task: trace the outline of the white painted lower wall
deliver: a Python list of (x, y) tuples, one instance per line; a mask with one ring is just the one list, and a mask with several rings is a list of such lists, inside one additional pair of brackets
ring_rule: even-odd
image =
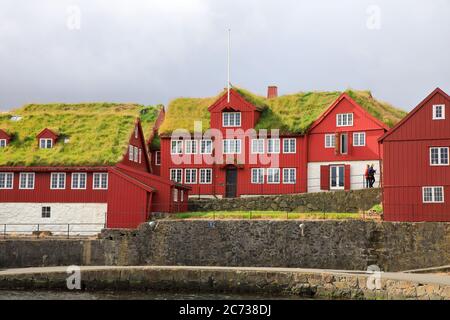
[(308, 162), (308, 192), (321, 192), (320, 187), (320, 167), (323, 165), (331, 165), (335, 164), (346, 165), (350, 165), (350, 171), (351, 177), (350, 181), (351, 185), (351, 190), (356, 190), (365, 188), (364, 181), (364, 174), (368, 163), (369, 165), (373, 164), (376, 171), (375, 178), (375, 182), (374, 187), (379, 187), (380, 183), (380, 165), (379, 160), (368, 160), (364, 161), (353, 161), (331, 162)]
[[(10, 234), (28, 234), (33, 231), (37, 231), (38, 223), (40, 231), (50, 231), (54, 234), (67, 234), (68, 224), (70, 224), (70, 235), (90, 235), (98, 233), (103, 229), (106, 221), (107, 203), (0, 203), (0, 234), (3, 234), (6, 224), (6, 232)], [(51, 207), (51, 214), (50, 218), (42, 218), (42, 206)]]

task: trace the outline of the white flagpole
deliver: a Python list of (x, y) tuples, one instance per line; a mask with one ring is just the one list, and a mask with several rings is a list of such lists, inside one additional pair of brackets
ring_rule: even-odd
[(228, 41), (227, 60), (227, 101), (229, 104), (230, 100), (230, 49), (231, 35), (231, 31), (232, 30), (228, 29)]

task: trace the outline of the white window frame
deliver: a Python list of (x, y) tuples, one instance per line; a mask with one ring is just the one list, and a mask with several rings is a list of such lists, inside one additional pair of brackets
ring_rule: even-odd
[[(93, 173), (93, 179), (92, 186), (93, 190), (107, 190), (108, 188), (108, 173), (104, 172), (99, 172), (101, 173)], [(96, 177), (98, 177), (98, 186), (95, 185)], [(105, 181), (105, 187), (101, 186), (103, 185), (103, 178)]]
[[(329, 171), (329, 182), (330, 190), (344, 190), (345, 188), (345, 165), (331, 165)], [(336, 168), (336, 186), (332, 186), (332, 168)], [(343, 185), (341, 186), (339, 186), (339, 181), (341, 177), (339, 173), (339, 168), (343, 167), (343, 178), (342, 176)]]
[[(445, 203), (445, 190), (443, 186), (425, 186), (423, 187), (422, 188), (422, 202), (425, 203)], [(442, 201), (436, 201), (436, 189), (441, 189), (442, 193)], [(425, 197), (425, 189), (431, 189), (431, 200), (426, 200)]]
[(204, 140), (200, 140), (200, 154), (212, 154), (213, 146), (212, 140), (210, 139), (202, 139)]
[(183, 153), (188, 154), (197, 154), (198, 152), (198, 144), (197, 140), (185, 140), (184, 142), (185, 152)]
[[(42, 206), (41, 209), (41, 218), (46, 219), (52, 218), (51, 217), (51, 206)], [(48, 207), (48, 217), (47, 214), (44, 216), (44, 209), (47, 209)], [(46, 211), (45, 213), (47, 213)]]
[[(344, 113), (340, 114), (337, 114), (336, 117), (336, 126), (339, 127), (348, 127), (353, 126), (353, 124), (354, 118), (353, 113)], [(344, 120), (345, 118), (345, 122)]]
[[(241, 152), (241, 139), (224, 139), (223, 142), (223, 154), (240, 154)], [(228, 148), (233, 150), (227, 150), (226, 145), (228, 141)]]
[(336, 135), (334, 134), (325, 134), (324, 137), (324, 144), (325, 148), (335, 148), (336, 144), (335, 145), (336, 139)]
[[(155, 151), (155, 164), (156, 166), (160, 166), (161, 164), (161, 152), (159, 151)], [(159, 159), (158, 157), (159, 154)]]
[[(210, 168), (203, 168), (199, 169), (199, 184), (212, 184), (212, 169)], [(208, 175), (207, 172), (209, 172), (209, 180), (207, 179)], [(203, 174), (204, 179), (202, 179), (202, 172)]]
[(129, 148), (128, 152), (129, 156), (128, 160), (131, 161), (133, 161), (134, 151), (134, 145), (133, 147), (130, 143), (128, 150)]
[(222, 112), (222, 126), (225, 127), (241, 127), (241, 112)]
[[(197, 169), (187, 168), (189, 169), (185, 169), (184, 175), (185, 177), (185, 184), (197, 184)], [(193, 176), (194, 178), (194, 179), (192, 178)], [(194, 175), (192, 174), (195, 173)], [(188, 178), (189, 176), (189, 180)]]
[(263, 139), (252, 139), (251, 142), (251, 153), (254, 154), (264, 154), (264, 148), (265, 140)]
[[(364, 132), (354, 132), (353, 135), (353, 146), (356, 147), (362, 147), (366, 146), (366, 133)], [(360, 144), (360, 137), (363, 136), (363, 144)], [(356, 136), (356, 140), (355, 138)], [(356, 142), (358, 143), (355, 143)]]
[[(432, 120), (445, 120), (445, 104), (437, 104), (432, 106), (432, 112), (433, 112), (432, 116)], [(441, 117), (437, 117), (436, 112), (438, 107), (442, 108), (441, 109)]]
[(175, 188), (173, 190), (173, 200), (174, 202), (178, 202), (178, 190), (179, 189)]
[(180, 191), (180, 202), (184, 202), (184, 191), (182, 188)]
[[(182, 154), (183, 152), (183, 140), (177, 139), (179, 140), (171, 140), (171, 147), (170, 151), (172, 155), (178, 154)], [(175, 153), (174, 150), (174, 146), (175, 148)]]
[[(39, 141), (39, 148), (42, 149), (49, 149), (53, 148), (53, 139), (47, 138), (40, 138)], [(42, 142), (44, 142), (44, 147), (42, 146)], [(50, 145), (48, 145), (48, 141), (50, 141)]]
[[(179, 168), (173, 168), (171, 169), (170, 170), (170, 180), (174, 181), (178, 183), (182, 183), (183, 181), (183, 169)], [(176, 172), (175, 177), (176, 178), (178, 177), (178, 174), (176, 173), (179, 173), (179, 178), (180, 176), (179, 182), (178, 179), (173, 179), (171, 178), (174, 176), (173, 172)]]
[[(283, 141), (283, 153), (288, 154), (292, 154), (296, 153), (296, 138), (284, 138)], [(292, 150), (290, 141), (294, 141), (293, 146), (293, 150)], [(288, 150), (287, 152), (286, 149)], [(287, 148), (285, 147), (287, 146)]]
[[(283, 168), (283, 184), (295, 184), (296, 182), (296, 175), (297, 173), (296, 168)], [(293, 178), (294, 176), (294, 180), (292, 182), (291, 177), (291, 172), (292, 172), (294, 173)], [(285, 178), (287, 177), (288, 179)]]
[[(252, 168), (251, 171), (251, 183), (254, 184), (264, 184), (265, 177), (264, 175), (265, 171), (264, 168)], [(255, 177), (254, 172), (258, 172), (256, 176)], [(258, 179), (256, 180), (253, 178), (257, 177)]]
[[(62, 190), (66, 189), (66, 173), (58, 172), (52, 172), (51, 174), (50, 185), (50, 189), (53, 190)], [(60, 177), (63, 176), (64, 178), (64, 186), (62, 187), (60, 187)], [(53, 180), (56, 175), (57, 178), (56, 183), (57, 187), (53, 187)]]
[[(449, 147), (431, 147), (429, 148), (430, 166), (449, 166), (450, 158), (449, 160), (450, 154), (450, 152)], [(437, 149), (438, 151), (438, 163), (433, 164), (432, 161), (432, 151), (433, 149)], [(441, 149), (446, 149), (447, 151), (447, 163), (442, 163), (442, 158)]]
[(280, 139), (278, 138), (269, 138), (271, 139), (267, 139), (267, 153), (270, 154), (279, 154), (280, 152)]
[[(14, 173), (10, 172), (0, 172), (1, 175), (4, 175), (4, 187), (0, 186), (0, 189), (9, 190), (13, 189), (14, 187)], [(8, 183), (8, 177), (10, 177), (10, 181), (11, 183), (9, 187), (8, 186), (7, 181)]]
[[(267, 175), (267, 184), (280, 184), (281, 179), (281, 175), (280, 168), (268, 168), (266, 169)], [(275, 180), (271, 181), (271, 177), (275, 177), (278, 176), (278, 180), (277, 181)], [(275, 174), (278, 173), (277, 175)]]
[[(87, 187), (87, 173), (84, 173), (76, 172), (71, 174), (71, 189), (74, 190), (85, 190)], [(84, 176), (84, 187), (81, 186), (81, 181), (80, 177), (81, 177)], [(77, 185), (74, 184), (76, 175), (78, 177), (76, 183), (77, 181)]]
[[(31, 172), (21, 172), (19, 176), (19, 189), (24, 190), (33, 190), (35, 187), (35, 173)], [(31, 176), (32, 185), (31, 187), (29, 186), (30, 182), (30, 178)], [(22, 182), (24, 182), (25, 187), (22, 187)]]
[(3, 148), (7, 146), (7, 140), (5, 139), (0, 139), (0, 148)]

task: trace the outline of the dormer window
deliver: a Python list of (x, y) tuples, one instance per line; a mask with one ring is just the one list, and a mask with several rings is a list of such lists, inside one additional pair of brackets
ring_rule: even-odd
[(53, 147), (53, 140), (51, 139), (45, 138), (41, 138), (39, 141), (39, 145), (41, 149), (49, 149)]
[(239, 112), (224, 112), (222, 113), (223, 127), (240, 127), (241, 125), (241, 113)]
[(444, 120), (445, 118), (445, 105), (433, 105), (433, 115), (432, 119), (435, 120)]
[(347, 113), (343, 114), (337, 114), (336, 119), (336, 126), (338, 127), (349, 126), (353, 126), (353, 113)]
[(0, 148), (3, 148), (7, 146), (7, 140), (5, 139), (0, 139)]

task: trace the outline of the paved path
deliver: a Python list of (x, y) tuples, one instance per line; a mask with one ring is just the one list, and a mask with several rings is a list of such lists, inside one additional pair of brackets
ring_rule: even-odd
[[(257, 271), (308, 273), (314, 273), (338, 275), (370, 275), (366, 271), (344, 270), (317, 269), (297, 268), (276, 268), (254, 267), (220, 267), (198, 266), (81, 266), (81, 271), (100, 270), (122, 270), (126, 269), (151, 270), (208, 270), (212, 271), (212, 270)], [(418, 274), (414, 273), (398, 272), (383, 272), (381, 276), (382, 278), (391, 280), (408, 281), (424, 284), (429, 284), (450, 285), (450, 276), (440, 274), (422, 273)], [(0, 270), (0, 276), (7, 275), (29, 274), (44, 273), (65, 273), (68, 267), (32, 267), (30, 268), (10, 269)]]

